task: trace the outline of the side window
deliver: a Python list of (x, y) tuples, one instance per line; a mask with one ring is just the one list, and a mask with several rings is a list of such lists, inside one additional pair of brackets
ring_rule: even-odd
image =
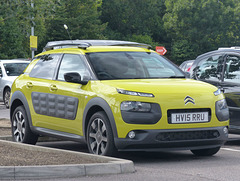
[(4, 76), (2, 74), (2, 70), (0, 65), (0, 77)]
[(51, 79), (49, 80), (53, 79), (54, 74), (58, 61), (60, 57), (60, 55), (58, 54), (53, 54), (51, 55), (46, 55), (42, 56), (38, 62), (36, 64), (28, 76), (36, 78)]
[(86, 65), (79, 55), (73, 54), (64, 54), (63, 59), (62, 59), (58, 74), (57, 80), (65, 81), (64, 76), (65, 73), (74, 72), (76, 72), (80, 74), (82, 78), (85, 76), (90, 76), (89, 70), (88, 69)]
[(213, 55), (215, 56), (210, 56), (206, 58), (205, 58), (199, 62), (198, 66), (194, 70), (196, 78), (203, 80), (219, 81), (221, 78), (221, 74), (223, 66), (223, 55)]
[(227, 82), (240, 83), (240, 57), (238, 56), (232, 55), (228, 55), (227, 59), (226, 60), (225, 68), (224, 73), (224, 81)]

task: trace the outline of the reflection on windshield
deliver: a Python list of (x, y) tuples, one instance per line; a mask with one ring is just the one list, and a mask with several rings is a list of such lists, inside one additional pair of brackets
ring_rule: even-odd
[(18, 76), (23, 73), (23, 72), (28, 65), (30, 63), (4, 63), (3, 65), (5, 69), (7, 75), (10, 76)]
[(88, 54), (88, 58), (94, 69), (96, 73), (98, 78), (101, 80), (124, 79), (134, 79), (167, 78), (171, 77), (176, 78), (180, 78), (185, 77), (183, 73), (178, 69), (174, 66), (167, 60), (161, 56), (156, 53), (134, 52), (103, 52), (99, 53), (92, 53)]

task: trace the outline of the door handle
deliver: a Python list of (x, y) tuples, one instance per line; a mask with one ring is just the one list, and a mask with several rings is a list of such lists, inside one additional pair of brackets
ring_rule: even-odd
[(32, 82), (27, 82), (27, 88), (32, 88), (33, 86)]
[(50, 89), (51, 91), (55, 91), (58, 90), (57, 86), (55, 85), (50, 85)]

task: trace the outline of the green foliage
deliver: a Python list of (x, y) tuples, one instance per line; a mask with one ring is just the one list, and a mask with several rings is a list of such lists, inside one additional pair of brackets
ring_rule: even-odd
[(195, 56), (194, 51), (192, 46), (191, 48), (191, 46), (187, 40), (178, 40), (173, 43), (171, 53), (172, 51), (172, 60), (178, 65), (180, 65), (183, 61), (193, 59), (191, 58)]
[(10, 0), (6, 0), (3, 2), (1, 2), (0, 9), (0, 57), (1, 59), (8, 58), (26, 57), (27, 53), (24, 45), (24, 41), (25, 37), (22, 33), (23, 29), (22, 28), (22, 22), (21, 17), (20, 15), (23, 10), (24, 9), (18, 9), (17, 7), (22, 5), (23, 3), (19, 0), (12, 1)]
[[(132, 41), (151, 44), (155, 50), (155, 46), (166, 46), (168, 53), (165, 55), (178, 64), (185, 60), (191, 59), (195, 59), (199, 54), (216, 49), (219, 47), (240, 46), (240, 37), (239, 33), (240, 25), (240, 1), (236, 0), (134, 0), (2, 0), (0, 3), (0, 59), (5, 58), (10, 58), (31, 57), (31, 52), (29, 46), (29, 37), (31, 34), (31, 26), (35, 27), (35, 34), (38, 38), (38, 53), (42, 51), (43, 46), (49, 41), (69, 39), (68, 33), (63, 27), (64, 23), (68, 25), (68, 30), (72, 39), (112, 39)], [(31, 7), (31, 2), (34, 2), (34, 8)]]
[(69, 39), (68, 34), (62, 25), (66, 24), (69, 28), (69, 32), (72, 39), (100, 39), (104, 38), (102, 31), (106, 28), (106, 24), (102, 24), (99, 18), (100, 14), (100, 11), (98, 11), (99, 6), (101, 6), (101, 0), (96, 1), (92, 0), (70, 0), (66, 1), (64, 0), (60, 0), (58, 5), (55, 9), (55, 16), (48, 20), (47, 32), (48, 40), (58, 40)]
[[(239, 3), (234, 0), (224, 0), (226, 1), (215, 0), (165, 0), (165, 4), (167, 9), (165, 14), (163, 18), (164, 22), (164, 27), (168, 34), (169, 39), (170, 38), (173, 45), (172, 57), (176, 58), (180, 61), (186, 60), (186, 57), (195, 58), (198, 54), (212, 50), (222, 46), (233, 46), (239, 42), (239, 37), (237, 32), (239, 29), (239, 15), (236, 16), (236, 4), (239, 9)], [(176, 47), (181, 47), (185, 40), (190, 47), (188, 55), (184, 56), (180, 54), (175, 51)]]
[(162, 16), (164, 15), (165, 8), (164, 1), (154, 0), (112, 0), (103, 0), (101, 21), (108, 23), (108, 30), (105, 35), (106, 36), (112, 39), (124, 39), (133, 35), (147, 35), (152, 37), (156, 41), (162, 41), (166, 35), (163, 26)]
[(147, 35), (138, 35), (134, 34), (130, 36), (125, 38), (125, 40), (130, 41), (142, 43), (151, 45), (153, 48), (154, 48), (159, 45), (157, 44), (159, 43), (154, 42), (151, 36)]

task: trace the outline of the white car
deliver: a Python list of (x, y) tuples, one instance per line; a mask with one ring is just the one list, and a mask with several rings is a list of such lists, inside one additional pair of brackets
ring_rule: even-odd
[(12, 84), (17, 77), (21, 74), (23, 73), (23, 72), (30, 62), (30, 61), (22, 59), (13, 59), (11, 60), (0, 60), (0, 101), (3, 101), (7, 109), (8, 107), (9, 109), (9, 101), (11, 89)]

